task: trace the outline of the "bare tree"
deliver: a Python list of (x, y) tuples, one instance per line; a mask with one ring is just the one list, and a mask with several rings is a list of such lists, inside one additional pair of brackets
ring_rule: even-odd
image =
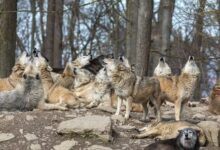
[(141, 76), (144, 75), (146, 75), (148, 70), (147, 71), (149, 64), (149, 58), (151, 43), (151, 28), (152, 24), (153, 6), (153, 0), (147, 0), (149, 1), (143, 0), (139, 0), (138, 19), (137, 41), (137, 47), (136, 45), (137, 50), (136, 57), (136, 73)]
[(138, 10), (138, 0), (127, 0), (127, 10), (126, 14), (128, 21), (127, 19), (126, 30), (126, 55), (129, 60), (132, 64), (135, 64), (136, 60), (136, 46), (137, 32)]
[(17, 1), (13, 0), (3, 0), (1, 1), (0, 2), (0, 9), (1, 13), (0, 14), (0, 47), (0, 77), (5, 77), (9, 75), (13, 66), (15, 62), (15, 58), (16, 40), (16, 21), (17, 16), (16, 12), (17, 8)]
[(32, 27), (31, 36), (31, 51), (34, 49), (35, 45), (35, 40), (36, 26), (36, 17), (35, 19), (36, 15), (36, 1), (30, 0), (32, 15), (32, 25), (31, 29)]

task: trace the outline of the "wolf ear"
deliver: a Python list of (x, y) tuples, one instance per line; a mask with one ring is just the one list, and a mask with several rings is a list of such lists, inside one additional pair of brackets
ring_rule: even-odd
[(201, 131), (199, 130), (195, 130), (198, 137), (199, 136), (200, 136)]
[(178, 130), (179, 134), (182, 133), (182, 130)]

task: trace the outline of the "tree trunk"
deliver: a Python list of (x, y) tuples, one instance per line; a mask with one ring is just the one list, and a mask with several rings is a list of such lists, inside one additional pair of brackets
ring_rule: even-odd
[(77, 48), (74, 43), (75, 41), (75, 37), (76, 37), (74, 33), (75, 32), (76, 24), (77, 19), (79, 19), (79, 0), (75, 0), (75, 2), (74, 0), (72, 4), (71, 17), (70, 21), (69, 34), (69, 39), (71, 51), (72, 56), (72, 60), (75, 60), (77, 56), (76, 49), (77, 51)]
[[(1, 10), (0, 17), (0, 77), (6, 77), (11, 73), (11, 69), (13, 66), (15, 62), (15, 58), (16, 40), (16, 30), (17, 16), (16, 12), (17, 8), (17, 1), (15, 0), (3, 0), (1, 1), (0, 2), (0, 12)], [(8, 11), (14, 11), (12, 12), (6, 12)]]
[(55, 15), (55, 0), (48, 0), (48, 7), (47, 12), (48, 10), (47, 19), (46, 32), (45, 47), (45, 51), (43, 51), (44, 55), (47, 57), (51, 64), (52, 66), (53, 61), (53, 57), (54, 41), (54, 31)]
[(136, 71), (137, 75), (144, 76), (142, 75), (147, 75), (149, 63), (149, 57), (151, 45), (151, 28), (152, 24), (153, 6), (153, 0), (139, 0), (138, 19), (137, 41), (137, 47), (136, 45), (137, 50), (136, 55)]
[[(202, 57), (201, 53), (202, 54), (200, 50), (202, 45), (202, 41), (203, 35), (202, 36), (203, 30), (204, 21), (203, 23), (204, 17), (204, 11), (206, 3), (206, 0), (199, 0), (199, 7), (196, 14), (195, 19), (195, 23), (194, 34), (193, 38), (192, 45), (194, 51), (193, 54), (196, 55), (197, 58), (201, 58)], [(194, 99), (199, 100), (201, 95), (201, 85), (200, 80), (201, 82), (203, 78), (203, 74), (202, 71), (198, 82), (197, 87), (195, 90)], [(201, 67), (203, 66), (200, 61), (199, 67), (200, 65), (200, 69), (202, 69)]]
[(35, 41), (36, 27), (36, 17), (35, 19), (36, 13), (36, 2), (32, 0), (30, 0), (32, 15), (32, 24), (31, 39), (31, 50), (32, 52), (35, 47)]
[(44, 20), (43, 22), (44, 15), (43, 10), (44, 10), (43, 6), (44, 4), (44, 0), (39, 0), (38, 3), (39, 8), (40, 12), (40, 27), (42, 42), (41, 49), (42, 53), (45, 53), (45, 35), (44, 24)]
[(126, 15), (128, 20), (126, 26), (126, 55), (129, 60), (131, 64), (135, 64), (136, 62), (136, 45), (137, 33), (137, 29), (138, 23), (137, 25), (138, 17), (138, 0), (127, 0), (127, 10)]
[[(160, 53), (152, 53), (151, 56), (152, 63), (151, 70), (153, 71), (156, 66), (158, 63), (159, 57), (167, 55), (171, 55), (171, 47), (170, 38), (172, 30), (172, 18), (174, 9), (175, 1), (176, 0), (160, 0), (159, 8), (158, 13), (158, 20), (155, 24), (154, 30), (155, 30), (152, 36), (155, 38), (153, 38), (154, 42), (154, 49)], [(169, 61), (167, 58), (166, 61)]]
[(54, 34), (54, 41), (53, 45), (54, 43), (53, 49), (54, 47), (53, 56), (53, 67), (57, 68), (61, 68), (62, 66), (62, 27), (63, 19), (62, 21), (63, 17), (63, 0), (56, 0), (55, 9), (56, 12), (55, 15)]

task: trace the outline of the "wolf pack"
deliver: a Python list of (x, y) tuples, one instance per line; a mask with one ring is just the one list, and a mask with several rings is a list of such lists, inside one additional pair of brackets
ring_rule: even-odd
[[(152, 77), (144, 76), (138, 76), (135, 72), (135, 66), (129, 62), (125, 56), (119, 56), (119, 58), (114, 58), (112, 54), (106, 55), (101, 55), (93, 59), (90, 55), (78, 56), (74, 61), (67, 63), (62, 73), (58, 73), (54, 72), (47, 59), (42, 55), (40, 51), (35, 50), (30, 54), (23, 52), (17, 59), (9, 77), (0, 79), (0, 111), (31, 111), (35, 109), (46, 110), (65, 110), (85, 107), (89, 109), (96, 107), (103, 107), (108, 106), (116, 108), (115, 115), (120, 115), (122, 106), (125, 103), (125, 111), (124, 118), (128, 121), (131, 111), (144, 112), (140, 120), (145, 122), (150, 120), (148, 114), (148, 110), (154, 110), (157, 119), (152, 123), (138, 130), (139, 134), (131, 135), (131, 138), (143, 138), (148, 137), (158, 139), (152, 144), (148, 145), (145, 150), (196, 150), (207, 143), (206, 137), (203, 129), (195, 124), (185, 121), (182, 114), (185, 104), (190, 101), (194, 93), (200, 73), (199, 67), (197, 65), (193, 56), (189, 56), (188, 60), (182, 70), (180, 75), (173, 75), (169, 66), (163, 57), (159, 59), (158, 64), (155, 69)], [(170, 102), (174, 104), (175, 108), (175, 120), (171, 121), (162, 121), (161, 107), (165, 102)]]

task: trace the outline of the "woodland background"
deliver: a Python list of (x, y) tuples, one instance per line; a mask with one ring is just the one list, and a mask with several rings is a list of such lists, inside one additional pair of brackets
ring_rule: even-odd
[(50, 63), (53, 68), (63, 68), (67, 62), (75, 59), (78, 55), (91, 53), (95, 57), (102, 54), (114, 53), (115, 57), (121, 54), (127, 55), (132, 64), (135, 64), (137, 74), (142, 75), (152, 75), (153, 70), (158, 62), (159, 56), (165, 56), (168, 63), (171, 67), (174, 74), (179, 74), (189, 55), (194, 55), (201, 71), (200, 81), (197, 89), (195, 93), (195, 99), (208, 96), (209, 92), (220, 76), (220, 0), (0, 0), (0, 77), (5, 77), (9, 75), (14, 64), (16, 56), (23, 51), (31, 52), (35, 47), (40, 50), (49, 59)]

